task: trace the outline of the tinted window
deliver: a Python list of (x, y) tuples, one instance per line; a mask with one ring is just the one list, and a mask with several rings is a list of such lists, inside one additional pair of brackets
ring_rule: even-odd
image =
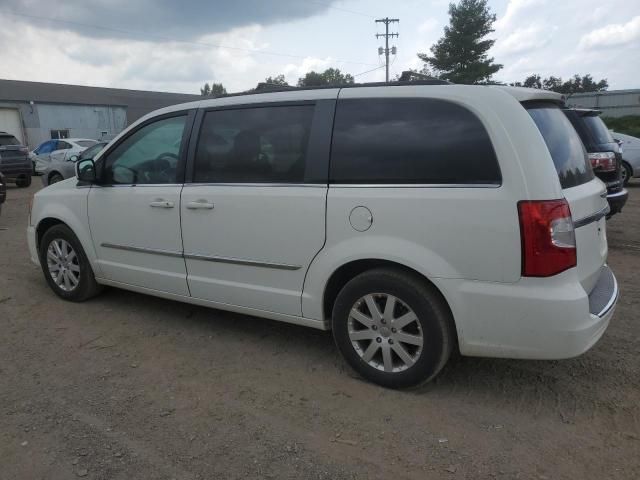
[(585, 183), (595, 178), (584, 147), (580, 138), (572, 125), (560, 108), (546, 104), (531, 104), (527, 109), (542, 135), (553, 160), (562, 188), (568, 188)]
[(613, 143), (614, 141), (611, 135), (606, 126), (600, 117), (596, 115), (588, 115), (582, 117), (595, 142), (598, 144)]
[(20, 145), (20, 143), (16, 137), (12, 136), (0, 136), (0, 146), (13, 145)]
[(290, 106), (247, 108), (229, 110), (211, 111), (206, 113), (202, 125), (198, 142), (195, 161), (194, 182), (200, 183), (300, 183), (304, 181), (307, 149), (314, 107), (310, 106)]
[(449, 102), (432, 99), (355, 99), (340, 101), (337, 108), (333, 138), (330, 179), (334, 183), (443, 184), (500, 184), (501, 176), (492, 144), (485, 129), (478, 118), (465, 108)]
[(92, 146), (96, 144), (97, 143), (96, 141), (88, 140), (80, 140), (75, 142), (82, 147), (87, 148)]
[(179, 116), (156, 121), (137, 130), (111, 151), (105, 161), (104, 179), (107, 184), (156, 184), (177, 183), (179, 155), (183, 132), (186, 121), (186, 116)]
[(58, 141), (57, 143), (56, 150), (63, 150), (70, 149), (72, 148), (71, 144), (68, 143), (63, 141)]

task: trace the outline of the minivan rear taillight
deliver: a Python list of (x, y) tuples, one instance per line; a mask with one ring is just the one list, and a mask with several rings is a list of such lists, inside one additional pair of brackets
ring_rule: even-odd
[(577, 265), (576, 244), (573, 223), (569, 206), (566, 200), (534, 201), (519, 201), (518, 206), (522, 248), (522, 275), (533, 277), (548, 277), (559, 273)]
[(616, 171), (616, 160), (614, 152), (597, 152), (595, 153), (589, 153), (588, 156), (591, 163), (593, 169), (599, 171)]

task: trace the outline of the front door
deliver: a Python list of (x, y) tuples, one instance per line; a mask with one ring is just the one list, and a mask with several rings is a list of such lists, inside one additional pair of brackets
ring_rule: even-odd
[[(259, 310), (291, 315), (301, 315), (301, 295), (306, 272), (311, 261), (324, 244), (325, 235), (326, 171), (333, 101), (324, 109), (312, 104), (248, 107), (205, 112), (194, 157), (193, 183), (184, 184), (181, 203), (184, 252), (191, 296), (223, 304), (243, 306)], [(320, 139), (315, 132), (323, 131), (317, 125), (326, 119), (326, 138)], [(325, 179), (313, 173), (323, 161)]]
[(101, 185), (92, 187), (88, 199), (88, 209), (91, 232), (101, 271), (106, 279), (125, 284), (181, 295), (188, 295), (180, 229), (180, 195), (182, 187), (187, 134), (188, 114), (168, 116), (150, 121), (133, 131), (113, 148), (100, 157), (96, 166), (101, 180)]

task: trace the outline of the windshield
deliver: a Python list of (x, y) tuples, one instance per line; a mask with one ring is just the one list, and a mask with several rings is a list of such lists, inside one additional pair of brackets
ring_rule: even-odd
[(611, 135), (603, 121), (599, 116), (595, 115), (588, 115), (583, 117), (584, 121), (592, 136), (596, 143), (599, 144), (613, 143), (614, 141)]
[(543, 137), (554, 163), (562, 188), (570, 188), (587, 182), (595, 178), (585, 149), (580, 138), (572, 125), (560, 108), (553, 105), (542, 103), (536, 103), (526, 106), (528, 112), (536, 124)]
[(20, 145), (20, 142), (18, 141), (16, 137), (10, 135), (8, 136), (0, 136), (0, 146), (16, 145)]

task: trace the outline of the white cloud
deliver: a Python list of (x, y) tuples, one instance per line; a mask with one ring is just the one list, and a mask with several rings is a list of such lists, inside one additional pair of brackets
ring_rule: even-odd
[(506, 29), (513, 26), (518, 20), (534, 6), (539, 7), (546, 3), (546, 0), (509, 0), (505, 13), (496, 20), (495, 25), (496, 30)]
[(548, 45), (554, 31), (558, 28), (554, 27), (550, 28), (546, 26), (538, 25), (532, 25), (527, 27), (516, 29), (504, 37), (499, 37), (492, 53), (500, 55), (511, 55), (525, 52)]
[(419, 25), (417, 30), (419, 34), (423, 35), (426, 34), (431, 33), (437, 29), (440, 25), (435, 19), (431, 18), (425, 21)]
[(625, 45), (640, 39), (640, 15), (634, 17), (626, 23), (622, 24), (610, 24), (582, 36), (579, 43), (579, 48), (583, 49), (609, 47), (612, 46)]
[(296, 84), (298, 79), (310, 71), (323, 71), (333, 65), (333, 60), (330, 56), (323, 59), (319, 58), (307, 57), (301, 63), (297, 64), (291, 63), (284, 66), (283, 73), (288, 83), (292, 85)]

